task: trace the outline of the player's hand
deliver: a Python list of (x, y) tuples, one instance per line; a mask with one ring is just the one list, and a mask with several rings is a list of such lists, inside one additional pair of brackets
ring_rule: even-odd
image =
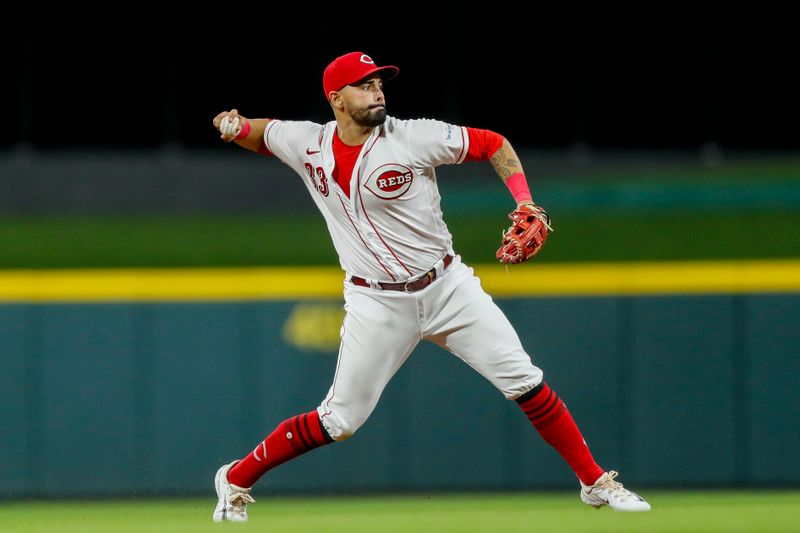
[(220, 137), (224, 142), (229, 142), (235, 139), (248, 120), (246, 117), (239, 115), (237, 108), (232, 110), (219, 113), (213, 120), (212, 122), (214, 126), (220, 133)]
[(496, 254), (496, 258), (503, 263), (519, 263), (529, 260), (538, 253), (552, 230), (550, 217), (544, 209), (530, 201), (520, 202), (517, 208), (508, 215), (513, 223), (508, 229), (504, 231), (501, 245)]

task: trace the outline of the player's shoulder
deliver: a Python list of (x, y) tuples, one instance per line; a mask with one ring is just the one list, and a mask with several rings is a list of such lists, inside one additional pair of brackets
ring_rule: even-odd
[(388, 115), (384, 125), (387, 130), (395, 128), (404, 129), (412, 128), (418, 126), (426, 126), (440, 124), (443, 122), (439, 120), (430, 118), (415, 118), (403, 119), (391, 116)]
[(296, 120), (274, 119), (270, 121), (276, 126), (280, 126), (282, 128), (304, 131), (318, 131), (324, 128), (324, 125), (308, 120)]
[(384, 125), (387, 136), (402, 137), (405, 142), (409, 142), (416, 145), (443, 142), (449, 142), (450, 140), (458, 137), (459, 127), (437, 119), (425, 118), (399, 119), (392, 117), (388, 117)]
[(265, 130), (265, 142), (268, 147), (272, 146), (275, 141), (281, 139), (288, 144), (309, 142), (310, 139), (320, 138), (323, 134), (324, 126), (314, 122), (306, 120), (295, 120), (273, 119), (267, 126)]
[(428, 118), (419, 118), (401, 119), (396, 117), (388, 116), (384, 124), (384, 128), (388, 134), (401, 134), (422, 131), (437, 130), (446, 127), (446, 123), (440, 120)]

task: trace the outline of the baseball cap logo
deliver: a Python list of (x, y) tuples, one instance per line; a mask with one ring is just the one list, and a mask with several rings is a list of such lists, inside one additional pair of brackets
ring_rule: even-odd
[(347, 85), (352, 84), (374, 73), (379, 73), (384, 81), (391, 79), (398, 74), (399, 70), (396, 66), (377, 66), (370, 56), (360, 51), (356, 51), (338, 57), (327, 66), (323, 74), (323, 87), (327, 99), (331, 91), (338, 91)]

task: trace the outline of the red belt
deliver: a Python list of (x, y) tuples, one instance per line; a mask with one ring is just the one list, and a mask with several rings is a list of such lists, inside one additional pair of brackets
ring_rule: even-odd
[[(383, 290), (394, 290), (408, 292), (413, 292), (418, 291), (426, 287), (436, 279), (436, 269), (432, 268), (423, 275), (423, 277), (411, 282), (390, 283), (382, 282), (378, 282)], [(369, 283), (364, 279), (353, 275), (350, 279), (353, 283), (360, 286), (369, 287)], [(450, 265), (454, 257), (448, 254), (444, 257), (442, 271)]]

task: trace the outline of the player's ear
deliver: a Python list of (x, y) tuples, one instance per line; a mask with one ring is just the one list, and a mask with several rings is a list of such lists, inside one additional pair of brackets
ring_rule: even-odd
[(336, 91), (331, 91), (329, 94), (329, 102), (332, 107), (341, 111), (344, 109), (343, 97), (340, 92)]

